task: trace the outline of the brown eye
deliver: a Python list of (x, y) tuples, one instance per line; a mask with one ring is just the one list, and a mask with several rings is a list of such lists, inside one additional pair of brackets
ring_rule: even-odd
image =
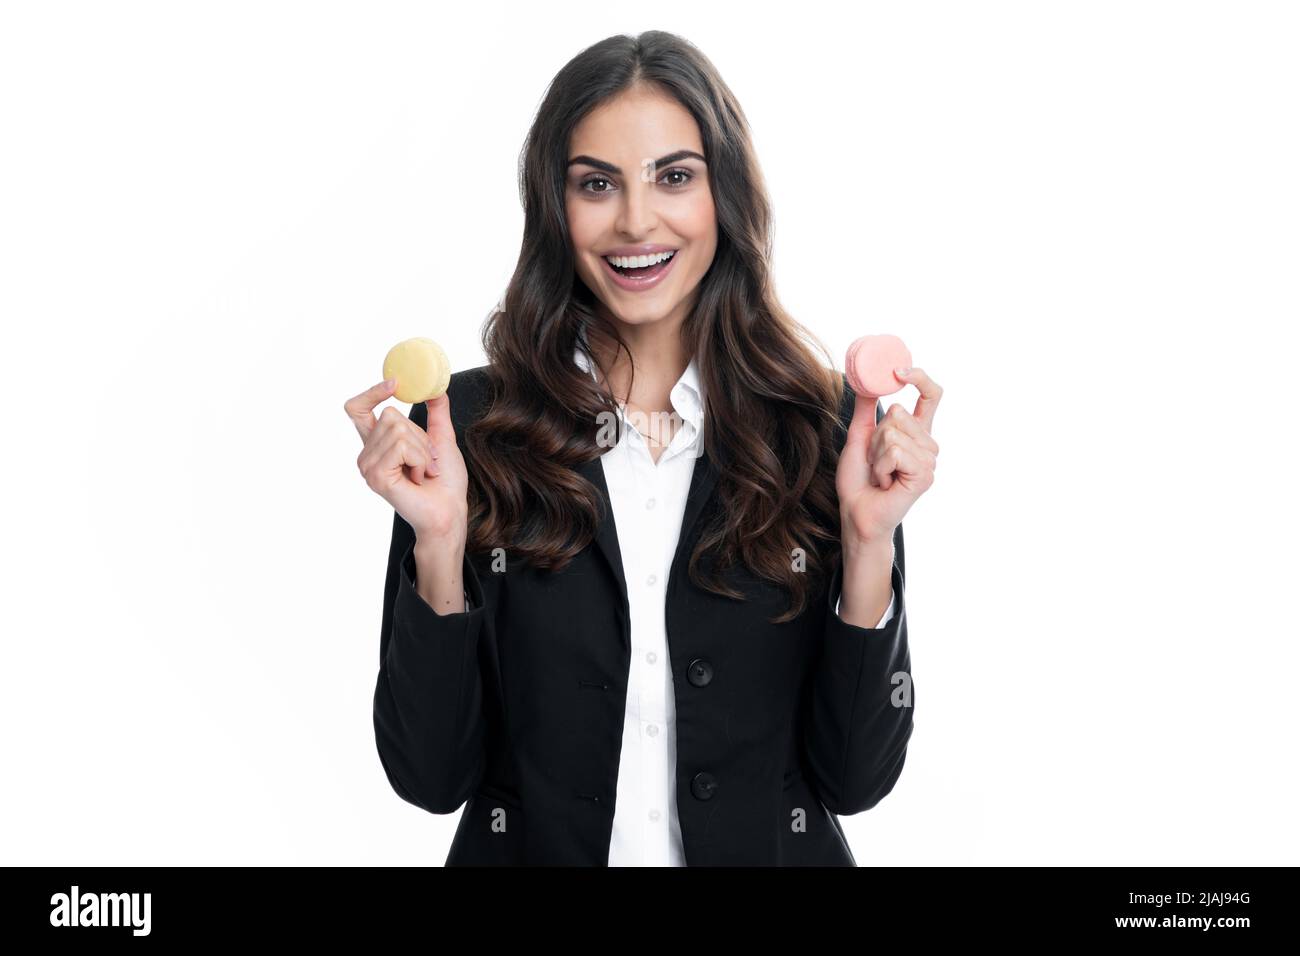
[(603, 177), (594, 177), (586, 180), (581, 183), (579, 188), (585, 191), (596, 193), (600, 193), (607, 192), (607, 189), (589, 189), (588, 187), (595, 183), (602, 183), (609, 184), (609, 180)]

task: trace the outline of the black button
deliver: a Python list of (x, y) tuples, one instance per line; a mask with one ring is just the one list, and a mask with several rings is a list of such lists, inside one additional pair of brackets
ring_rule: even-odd
[(713, 675), (713, 666), (705, 659), (695, 659), (688, 665), (687, 672), (688, 680), (692, 685), (702, 687), (710, 683)]
[(708, 772), (700, 772), (693, 777), (691, 783), (691, 789), (694, 796), (702, 800), (712, 799), (718, 785), (716, 778)]

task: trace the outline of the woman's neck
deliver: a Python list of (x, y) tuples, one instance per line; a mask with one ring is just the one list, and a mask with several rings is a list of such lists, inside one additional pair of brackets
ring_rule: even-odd
[(631, 362), (626, 352), (618, 350), (614, 341), (603, 336), (592, 336), (588, 341), (597, 363), (607, 374), (608, 386), (616, 400), (632, 409), (646, 413), (674, 411), (669, 397), (671, 390), (681, 377), (691, 358), (681, 340), (680, 325), (662, 329), (663, 322), (650, 325), (625, 325), (619, 329), (631, 353)]

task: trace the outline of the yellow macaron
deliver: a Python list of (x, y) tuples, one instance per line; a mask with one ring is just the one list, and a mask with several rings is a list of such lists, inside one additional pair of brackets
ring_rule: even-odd
[(449, 361), (443, 349), (433, 339), (425, 337), (415, 337), (403, 341), (392, 347), (386, 355), (383, 365), (383, 376), (385, 380), (396, 379), (394, 395), (398, 400), (412, 404), (437, 398), (445, 392), (449, 384), (451, 373)]

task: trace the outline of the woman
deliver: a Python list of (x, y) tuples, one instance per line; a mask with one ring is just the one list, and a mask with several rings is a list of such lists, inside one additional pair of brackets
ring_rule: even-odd
[(386, 582), (374, 720), (381, 765), (400, 797), (435, 814), (465, 808), (446, 864), (709, 865), (856, 864), (834, 814), (860, 813), (888, 794), (900, 773), (912, 727), (901, 518), (932, 482), (938, 446), (928, 432), (942, 390), (918, 368), (898, 375), (922, 392), (915, 413), (856, 401), (843, 376), (820, 363), (770, 288), (770, 210), (741, 109), (706, 57), (677, 36), (656, 31), (607, 39), (582, 52), (555, 77), (529, 133), (520, 164), (526, 227), (517, 269), (482, 338), (490, 364), (454, 374), (447, 394), (410, 410), (372, 410), (392, 394), (392, 382), (377, 384), (345, 405), (365, 443), (357, 463), (369, 486), (396, 509)]

